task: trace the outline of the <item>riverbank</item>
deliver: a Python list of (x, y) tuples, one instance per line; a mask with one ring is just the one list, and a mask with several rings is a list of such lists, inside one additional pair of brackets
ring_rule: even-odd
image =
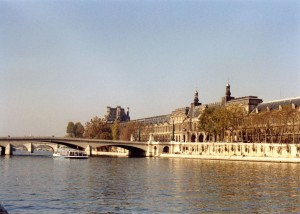
[[(207, 142), (203, 143), (173, 142), (168, 143), (152, 142), (149, 146), (146, 156), (150, 157), (173, 158), (192, 158), (214, 160), (243, 161), (270, 162), (275, 162), (296, 163), (300, 163), (300, 144), (257, 143), (235, 143), (217, 142), (213, 143)], [(93, 151), (92, 155), (99, 156), (128, 157), (129, 153), (123, 152), (103, 152)]]
[[(191, 154), (173, 154), (163, 153), (158, 156), (158, 157), (163, 158), (175, 158), (196, 159), (215, 160), (236, 161), (241, 161), (262, 162), (267, 162), (288, 163), (299, 163), (300, 165), (300, 158), (296, 158), (288, 157), (290, 158), (282, 157), (260, 157), (242, 156), (238, 156), (234, 155), (228, 156), (207, 155)], [(96, 152), (98, 153), (93, 156), (100, 157), (128, 157), (128, 153), (110, 152)]]
[[(233, 143), (219, 142), (211, 143), (208, 142), (204, 143), (174, 143), (170, 149), (170, 152), (161, 152), (158, 156), (166, 158), (193, 158), (215, 160), (242, 161), (270, 162), (300, 163), (300, 144), (289, 144), (267, 143), (241, 143), (243, 142)], [(163, 151), (168, 150), (164, 146)]]
[(161, 154), (160, 157), (163, 158), (179, 158), (196, 159), (215, 160), (235, 161), (243, 161), (262, 162), (268, 162), (287, 163), (299, 163), (300, 165), (300, 158), (291, 158), (271, 157), (262, 157), (236, 156), (223, 156), (205, 155), (185, 154)]

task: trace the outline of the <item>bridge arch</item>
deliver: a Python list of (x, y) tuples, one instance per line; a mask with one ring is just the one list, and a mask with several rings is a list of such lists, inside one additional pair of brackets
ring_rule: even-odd
[(79, 145), (72, 143), (70, 143), (62, 141), (50, 140), (52, 141), (42, 141), (40, 142), (48, 143), (52, 143), (60, 145), (66, 146), (73, 149), (84, 150), (85, 148)]
[(169, 153), (169, 146), (165, 146), (163, 149), (163, 153)]
[(129, 151), (128, 156), (133, 157), (143, 157), (147, 156), (147, 151), (141, 148), (136, 147), (132, 146), (122, 145), (115, 144), (111, 144), (109, 145), (105, 145), (108, 146), (112, 146), (119, 147), (125, 149)]
[(85, 150), (89, 155), (93, 155), (97, 147), (104, 146), (113, 146), (123, 148), (129, 151), (129, 156), (150, 156), (157, 155), (159, 150), (161, 150), (160, 146), (156, 146), (156, 151), (154, 154), (153, 151), (154, 145), (150, 142), (121, 141), (109, 140), (94, 139), (72, 138), (50, 137), (0, 137), (0, 146), (4, 148), (0, 150), (2, 154), (11, 154), (11, 148), (16, 147), (22, 146), (26, 144), (29, 151), (32, 152), (39, 144), (46, 145), (51, 145), (51, 146), (55, 152), (58, 149), (59, 145), (63, 145), (72, 148), (81, 150)]
[(45, 147), (49, 148), (53, 151), (51, 152), (56, 152), (58, 147), (58, 145), (56, 144), (50, 145), (52, 144), (34, 144), (34, 150), (35, 152), (38, 148)]

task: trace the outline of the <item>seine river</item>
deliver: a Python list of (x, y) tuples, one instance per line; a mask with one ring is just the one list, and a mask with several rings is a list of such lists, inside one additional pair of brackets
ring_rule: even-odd
[(300, 213), (300, 164), (244, 162), (216, 161), (192, 159), (137, 158), (126, 158), (92, 157), (87, 160), (74, 160), (54, 159), (50, 156), (22, 156), (16, 155), (11, 157), (0, 157), (0, 202), (10, 214), (17, 213), (201, 213), (205, 212), (218, 213), (224, 212), (233, 213)]

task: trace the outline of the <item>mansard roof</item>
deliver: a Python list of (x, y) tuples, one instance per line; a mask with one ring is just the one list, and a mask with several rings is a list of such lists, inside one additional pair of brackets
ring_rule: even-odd
[(139, 122), (142, 122), (147, 125), (150, 124), (157, 124), (161, 123), (161, 124), (165, 123), (169, 123), (170, 119), (170, 115), (162, 115), (158, 116), (150, 117), (136, 120)]
[(176, 115), (186, 115), (187, 111), (189, 111), (189, 107), (181, 107), (183, 108), (174, 109), (176, 110), (172, 111), (171, 115), (173, 116)]
[(228, 104), (232, 103), (241, 102), (245, 101), (249, 102), (255, 100), (262, 102), (262, 100), (256, 96), (246, 96), (242, 97), (238, 97), (231, 100), (226, 103), (230, 103)]
[(258, 112), (268, 110), (266, 109), (274, 110), (278, 110), (279, 108), (279, 106), (286, 106), (294, 104), (297, 108), (298, 107), (300, 106), (300, 97), (297, 97), (293, 98), (289, 98), (280, 100), (276, 100), (267, 102), (260, 103), (257, 107)]
[(203, 109), (203, 106), (199, 105), (201, 106), (191, 106), (191, 108), (189, 110), (188, 116), (191, 118), (198, 118), (200, 114), (202, 109)]
[(125, 112), (124, 108), (121, 108), (121, 106), (117, 106), (116, 108), (113, 108), (109, 106), (107, 106), (107, 110), (106, 114), (103, 119), (104, 121), (108, 123), (112, 123), (117, 120), (124, 121), (128, 121), (130, 120), (129, 111), (129, 107), (127, 113)]

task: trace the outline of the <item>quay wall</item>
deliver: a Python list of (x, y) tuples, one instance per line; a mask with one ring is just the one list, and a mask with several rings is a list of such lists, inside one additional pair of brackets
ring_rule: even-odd
[(274, 144), (266, 143), (232, 143), (219, 142), (215, 143), (178, 143), (177, 145), (173, 144), (173, 152), (160, 154), (161, 157), (171, 157), (194, 158), (206, 159), (229, 160), (237, 160), (256, 161), (279, 162), (296, 162), (300, 163), (300, 144), (280, 144), (272, 143)]

